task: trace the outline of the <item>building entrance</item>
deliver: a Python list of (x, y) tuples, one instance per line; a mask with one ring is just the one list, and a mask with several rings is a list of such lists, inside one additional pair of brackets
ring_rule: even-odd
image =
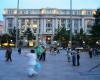
[(51, 44), (51, 36), (46, 36), (46, 44)]

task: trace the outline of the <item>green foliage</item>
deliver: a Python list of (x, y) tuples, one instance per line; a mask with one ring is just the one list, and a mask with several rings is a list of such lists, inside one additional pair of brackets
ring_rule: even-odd
[(11, 41), (12, 39), (15, 43), (16, 41), (16, 28), (14, 27), (12, 31), (9, 32), (9, 33), (11, 36)]
[(95, 25), (100, 25), (100, 8), (98, 8), (96, 12), (96, 15), (94, 15), (95, 19)]
[(1, 37), (1, 43), (10, 42), (11, 38), (11, 35), (7, 34), (3, 34)]
[(67, 31), (65, 27), (61, 27), (63, 28), (58, 29), (54, 32), (57, 32), (55, 33), (54, 40), (61, 42), (64, 41), (68, 41), (69, 37), (69, 31)]
[(34, 36), (34, 35), (31, 30), (30, 28), (26, 28), (28, 29), (24, 32), (24, 36), (27, 36), (27, 40), (32, 40)]
[(81, 36), (84, 35), (83, 30), (83, 28), (80, 29), (80, 34)]
[(95, 22), (93, 26), (92, 25), (92, 30), (90, 31), (91, 35), (91, 41), (94, 45), (98, 39), (99, 41), (100, 39), (100, 7), (98, 10), (97, 8), (96, 15), (94, 15), (95, 19)]
[(14, 37), (16, 37), (16, 28), (14, 27), (12, 31), (9, 32), (9, 34), (10, 34)]
[(74, 42), (79, 43), (77, 44), (82, 44), (84, 42), (82, 41), (87, 41), (87, 37), (86, 34), (83, 33), (83, 28), (81, 28), (79, 33), (76, 34), (76, 36), (75, 34), (73, 38)]

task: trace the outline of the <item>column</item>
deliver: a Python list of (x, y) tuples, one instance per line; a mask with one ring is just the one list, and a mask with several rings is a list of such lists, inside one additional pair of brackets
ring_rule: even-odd
[(38, 39), (38, 45), (39, 43), (39, 38), (40, 34), (39, 29), (40, 28), (39, 23), (39, 19), (37, 19), (37, 39), (38, 37), (37, 41)]
[(30, 23), (30, 27), (33, 34), (34, 33), (33, 28), (33, 19), (31, 19)]
[(40, 22), (40, 26), (39, 24), (40, 31), (40, 35), (39, 36), (42, 42), (42, 38), (43, 28), (43, 18), (41, 17), (39, 18)]
[(80, 19), (78, 19), (78, 33), (79, 33), (81, 28), (80, 25)]
[(17, 22), (16, 15), (14, 18), (14, 25), (16, 29)]
[(54, 34), (55, 30), (55, 19), (53, 17), (52, 22), (52, 34)]
[(37, 34), (39, 34), (39, 20), (37, 18)]
[(87, 30), (87, 20), (83, 21), (85, 22), (84, 25), (84, 31), (86, 34)]
[(59, 19), (55, 18), (55, 27), (57, 30), (58, 26), (58, 20)]
[(46, 31), (46, 18), (44, 18), (43, 22), (44, 20), (43, 24), (44, 22), (43, 27), (43, 33), (47, 32)]
[(27, 25), (27, 19), (25, 19), (25, 25)]
[(21, 26), (21, 20), (19, 18), (18, 23), (19, 24), (18, 27), (20, 30)]
[(65, 25), (67, 30), (68, 30), (68, 25), (67, 27), (68, 23), (67, 18), (66, 19)]
[(82, 26), (84, 32), (85, 30), (85, 21), (83, 17), (82, 18)]
[(61, 25), (61, 17), (60, 20), (60, 27), (59, 28), (63, 27)]
[(44, 19), (42, 18), (40, 18), (40, 33), (42, 34), (43, 33), (44, 25)]
[(7, 33), (8, 26), (8, 22), (6, 17), (4, 17), (4, 25), (3, 30), (4, 32), (2, 33)]
[(75, 28), (74, 23), (74, 19), (72, 19), (72, 33), (74, 33), (74, 26)]

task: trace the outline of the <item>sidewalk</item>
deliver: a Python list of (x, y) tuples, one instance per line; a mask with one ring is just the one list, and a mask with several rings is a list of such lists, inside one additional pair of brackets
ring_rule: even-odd
[[(98, 57), (92, 57), (94, 58), (90, 59), (87, 53), (81, 53), (80, 65), (78, 68), (77, 66), (73, 67), (72, 64), (73, 63), (68, 63), (67, 60), (66, 52), (63, 50), (62, 49), (61, 54), (53, 55), (48, 52), (47, 55), (46, 61), (44, 62), (40, 62), (42, 66), (40, 71), (38, 75), (34, 76), (31, 78), (27, 76), (26, 71), (25, 71), (27, 67), (26, 62), (27, 62), (27, 58), (21, 54), (22, 55), (18, 55), (17, 51), (13, 51), (12, 57), (13, 61), (11, 63), (9, 62), (5, 62), (4, 54), (4, 50), (0, 50), (0, 80), (100, 80), (100, 66), (97, 67), (92, 70), (91, 69), (97, 65), (100, 64), (100, 56)], [(29, 49), (24, 49), (23, 52), (25, 51), (29, 51)]]

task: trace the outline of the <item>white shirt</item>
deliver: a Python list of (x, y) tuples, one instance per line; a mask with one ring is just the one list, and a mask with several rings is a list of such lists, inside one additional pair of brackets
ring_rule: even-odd
[(36, 60), (37, 58), (36, 53), (27, 53), (27, 55), (26, 55), (28, 58), (28, 65), (35, 65), (36, 64)]

